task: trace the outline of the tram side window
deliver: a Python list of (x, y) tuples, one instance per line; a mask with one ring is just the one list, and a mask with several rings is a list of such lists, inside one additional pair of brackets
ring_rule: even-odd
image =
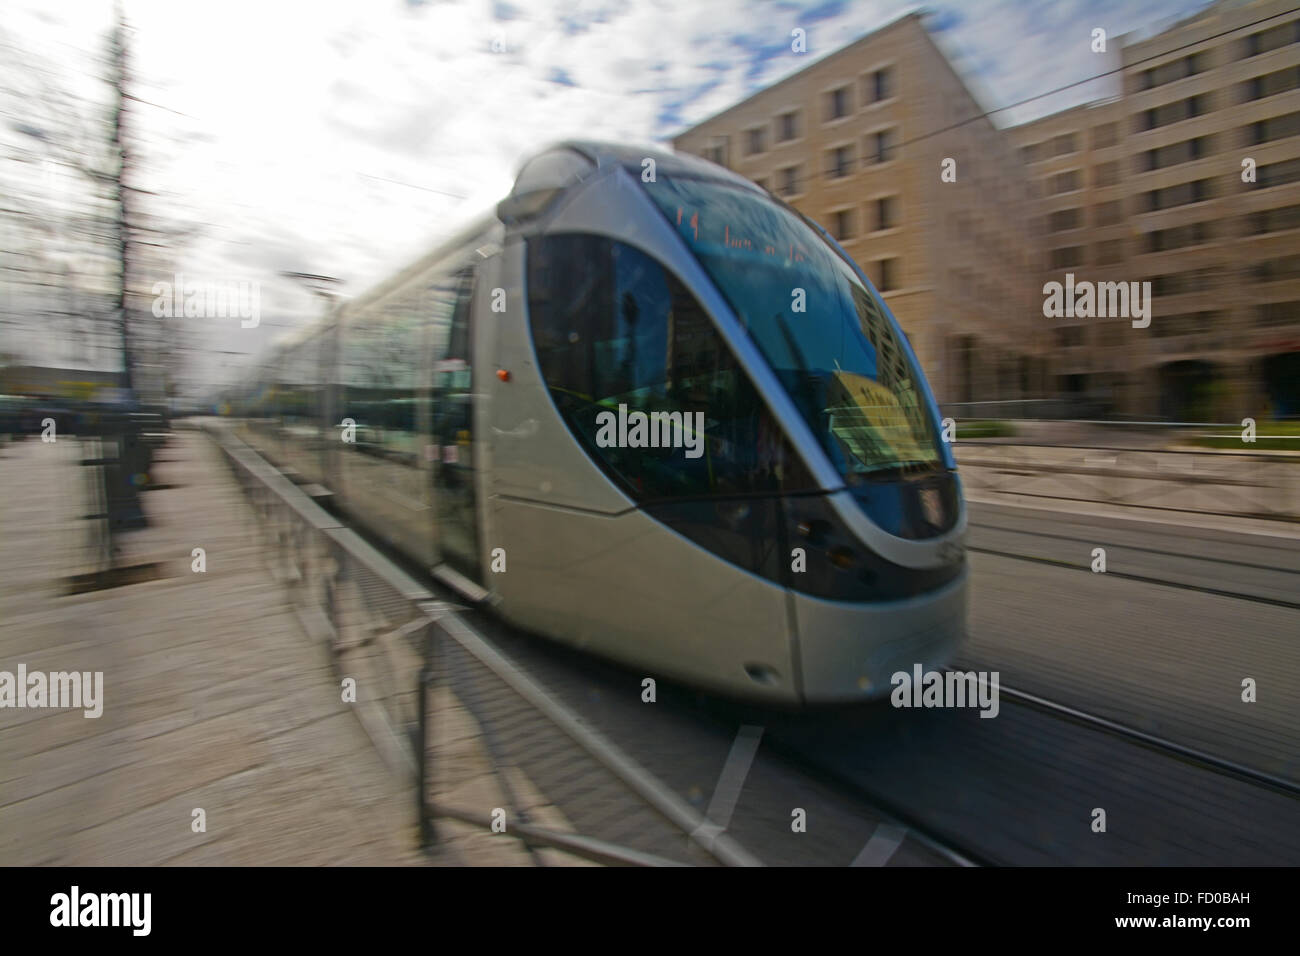
[(471, 308), (474, 280), (474, 270), (467, 266), (449, 277), (442, 286), (448, 293), (444, 302), (445, 326), (440, 335), (444, 345), (435, 362), (434, 387), (434, 434), (441, 443), (467, 449), (471, 441), (473, 409), (471, 390), (472, 380), (470, 333)]
[(811, 480), (767, 407), (697, 301), (674, 275), (644, 252), (605, 237), (567, 233), (528, 240), (528, 289), (531, 330), (541, 369), (551, 395), (566, 424), (593, 458), (633, 497), (639, 500), (758, 493), (811, 487)]
[(305, 339), (285, 354), (285, 371), (281, 412), (286, 426), (300, 428), (311, 421), (312, 389), (314, 371), (313, 362), (316, 356), (317, 337)]
[(416, 403), (416, 387), (420, 349), (421, 316), (415, 300), (408, 296), (377, 304), (368, 314), (359, 317), (342, 331), (342, 374), (344, 389), (342, 417), (353, 418), (357, 424), (356, 443), (358, 449), (406, 461), (413, 461), (418, 453)]

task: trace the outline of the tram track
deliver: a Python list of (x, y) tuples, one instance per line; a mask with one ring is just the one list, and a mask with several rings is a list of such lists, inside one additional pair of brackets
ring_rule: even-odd
[[(1143, 583), (1185, 590), (1220, 597), (1224, 597), (1295, 610), (1300, 609), (1300, 602), (1180, 581), (1108, 569), (1105, 573), (1111, 577)], [(1093, 573), (1088, 565), (1074, 563), (1060, 559), (1034, 555), (1029, 555), (967, 544), (966, 551), (1066, 569)]]
[[(1056, 701), (1000, 684), (997, 689), (1000, 696), (1018, 704), (1060, 717), (1097, 730), (1136, 742), (1155, 751), (1170, 755), (1196, 765), (1265, 787), (1294, 798), (1300, 798), (1300, 781), (1283, 777), (1224, 758)], [(955, 662), (950, 669), (957, 670), (972, 669)]]
[[(658, 705), (648, 709), (638, 696), (642, 674), (515, 631), (479, 609), (464, 609), (465, 618), (567, 708), (665, 784), (664, 799), (693, 824), (680, 831), (708, 852), (716, 837), (731, 836), (766, 864), (839, 865), (892, 860), (963, 865), (1170, 863), (1262, 863), (1300, 858), (1300, 817), (1294, 813), (1295, 783), (1015, 687), (999, 691), (1018, 706), (986, 722), (963, 710), (900, 711), (878, 703), (794, 714), (724, 700), (661, 679)], [(735, 799), (722, 820), (700, 812), (709, 784), (721, 792), (727, 773), (727, 746), (749, 729), (762, 733), (745, 778), (734, 784)], [(1092, 806), (1110, 807), (1118, 824), (1116, 839), (1099, 841), (1088, 829), (1086, 814)], [(579, 831), (609, 818), (597, 794), (573, 797)], [(560, 788), (568, 758), (553, 757), (540, 776)], [(505, 713), (499, 732), (508, 740), (531, 725), (524, 718)], [(809, 832), (791, 834), (790, 807), (805, 808), (811, 821)], [(521, 738), (516, 744), (530, 761), (537, 746)], [(1204, 845), (1188, 846), (1188, 834), (1205, 834)], [(1134, 820), (1146, 832), (1133, 839)], [(594, 790), (585, 778), (572, 785)]]

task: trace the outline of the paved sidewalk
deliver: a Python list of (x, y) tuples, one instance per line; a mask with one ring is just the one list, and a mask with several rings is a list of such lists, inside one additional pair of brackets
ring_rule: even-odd
[[(144, 495), (152, 526), (129, 537), (129, 557), (162, 562), (158, 580), (67, 596), (64, 579), (85, 568), (88, 500), (83, 444), (70, 436), (50, 445), (30, 440), (0, 448), (0, 671), (103, 671), (103, 716), (87, 720), (81, 710), (0, 708), (0, 865), (508, 864), (529, 862), (517, 841), (454, 824), (440, 825), (443, 840), (432, 857), (417, 851), (413, 792), (385, 766), (341, 695), (324, 649), (308, 642), (269, 573), (249, 512), (216, 447), (198, 431), (181, 430), (162, 451), (157, 480), (173, 486)], [(460, 782), (487, 811), (499, 799), (469, 727), (457, 750)], [(191, 570), (193, 548), (206, 549), (206, 573)], [(193, 810), (206, 813), (206, 832), (193, 832)]]

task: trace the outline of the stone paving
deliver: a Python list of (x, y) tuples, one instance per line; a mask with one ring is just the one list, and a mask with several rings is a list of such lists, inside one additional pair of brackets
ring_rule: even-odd
[[(88, 720), (79, 709), (0, 708), (0, 865), (399, 865), (505, 865), (531, 862), (517, 841), (457, 823), (439, 823), (441, 841), (431, 855), (417, 850), (414, 796), (408, 784), (385, 765), (341, 695), (324, 649), (309, 642), (273, 580), (250, 513), (216, 446), (200, 431), (179, 429), (161, 452), (155, 479), (168, 487), (143, 495), (152, 526), (128, 536), (123, 561), (159, 561), (160, 576), (150, 581), (68, 596), (65, 581), (88, 567), (90, 469), (79, 466), (89, 448), (72, 436), (47, 445), (38, 439), (0, 446), (0, 670), (103, 672), (103, 716)], [(462, 730), (440, 744), (441, 798), (487, 813), (502, 800), (476, 735), (454, 699), (438, 699), (436, 726)], [(538, 823), (571, 829), (523, 779), (512, 787)], [(205, 549), (206, 572), (191, 570), (193, 548)], [(546, 863), (577, 862), (565, 855), (544, 850)], [(204, 810), (206, 831), (194, 830), (194, 810)]]

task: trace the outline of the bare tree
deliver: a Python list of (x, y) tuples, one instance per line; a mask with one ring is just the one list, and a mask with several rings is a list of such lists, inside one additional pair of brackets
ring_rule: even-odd
[(132, 94), (128, 28), (119, 4), (107, 42), (106, 71), (90, 92), (72, 93), (68, 77), (58, 75), (2, 29), (0, 39), (10, 71), (0, 86), (0, 109), (13, 136), (0, 138), (0, 166), (14, 174), (0, 178), (0, 234), (4, 239), (0, 261), (0, 322), (66, 338), (72, 360), (98, 365), (92, 354), (106, 349), (119, 352), (124, 387), (134, 390), (140, 360), (157, 368), (164, 383), (181, 375), (186, 331), (181, 325), (154, 320), (147, 307), (147, 291), (136, 287), (141, 276), (168, 274), (179, 249), (196, 231), (190, 226), (148, 214), (144, 205), (154, 193), (139, 186), (139, 166), (132, 127), (133, 106), (142, 102)]

